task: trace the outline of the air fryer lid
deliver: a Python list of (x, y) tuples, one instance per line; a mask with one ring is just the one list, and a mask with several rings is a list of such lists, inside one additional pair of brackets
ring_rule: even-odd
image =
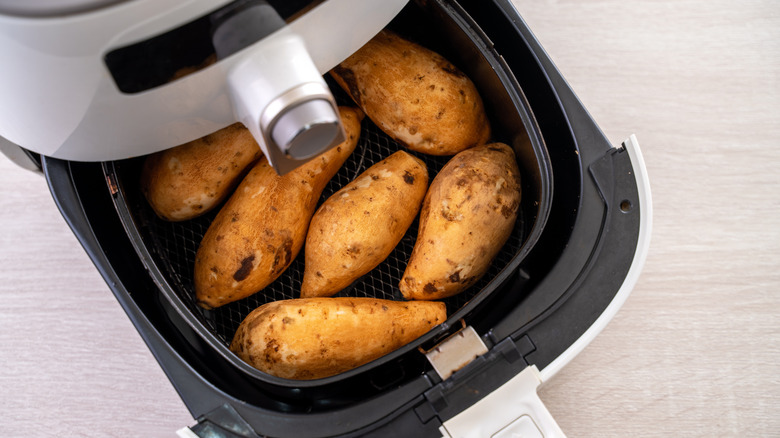
[[(244, 363), (227, 348), (238, 325), (249, 312), (267, 302), (298, 297), (303, 269), (303, 251), (280, 278), (260, 292), (243, 300), (212, 310), (204, 310), (195, 303), (192, 281), (195, 254), (202, 237), (216, 213), (189, 221), (174, 223), (162, 221), (154, 215), (139, 192), (138, 184), (139, 160), (106, 163), (104, 169), (109, 180), (117, 184), (118, 194), (114, 198), (117, 210), (136, 250), (160, 289), (169, 309), (176, 312), (213, 351), (253, 379), (273, 385), (277, 390), (282, 387), (293, 388), (318, 387), (343, 381), (391, 362), (412, 362), (408, 378), (426, 367), (417, 348), (443, 337), (461, 326), (460, 320), (468, 321), (471, 313), (494, 294), (517, 270), (541, 233), (548, 214), (551, 191), (549, 158), (530, 108), (512, 74), (475, 23), (459, 9), (442, 2), (429, 2), (424, 6), (410, 4), (390, 26), (393, 30), (441, 53), (473, 79), (481, 93), (494, 129), (494, 140), (510, 144), (516, 152), (523, 182), (522, 200), (517, 222), (510, 238), (494, 261), (489, 271), (479, 283), (464, 293), (445, 300), (449, 317), (448, 321), (419, 339), (380, 359), (339, 375), (313, 381), (294, 381), (270, 376)], [(340, 293), (340, 296), (365, 296), (398, 300), (402, 298), (397, 286), (416, 239), (417, 226), (415, 222), (394, 251), (381, 265)], [(363, 123), (360, 141), (352, 156), (324, 190), (321, 201), (352, 180), (368, 167), (402, 148), (367, 119)], [(426, 162), (432, 178), (449, 158), (414, 154)], [(331, 88), (340, 104), (353, 104), (331, 83)]]

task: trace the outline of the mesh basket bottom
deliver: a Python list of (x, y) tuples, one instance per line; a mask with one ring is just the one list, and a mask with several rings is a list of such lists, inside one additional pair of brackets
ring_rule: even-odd
[[(165, 280), (161, 286), (167, 296), (179, 299), (194, 317), (227, 346), (230, 342), (238, 326), (251, 311), (268, 302), (299, 297), (304, 265), (304, 250), (300, 252), (289, 267), (278, 279), (261, 291), (247, 298), (210, 310), (205, 310), (196, 304), (193, 283), (193, 271), (196, 252), (205, 232), (217, 213), (218, 208), (204, 216), (184, 222), (168, 222), (158, 218), (140, 194), (138, 179), (140, 160), (130, 163), (117, 163), (115, 167), (123, 195), (117, 202), (125, 202), (134, 219), (129, 231), (136, 245), (141, 245), (152, 257), (148, 268), (159, 273)], [(415, 155), (427, 164), (431, 181), (450, 157), (437, 157), (414, 153), (403, 148), (380, 130), (369, 119), (364, 119), (358, 144), (352, 155), (324, 189), (320, 203), (351, 181), (373, 164), (402, 149)], [(403, 300), (398, 286), (415, 243), (417, 235), (418, 222), (416, 218), (394, 251), (377, 267), (340, 292), (337, 296), (370, 297), (393, 300)], [(507, 265), (522, 246), (526, 226), (521, 213), (509, 239), (493, 262), (487, 274), (475, 285), (465, 292), (444, 300), (449, 314), (461, 308)]]

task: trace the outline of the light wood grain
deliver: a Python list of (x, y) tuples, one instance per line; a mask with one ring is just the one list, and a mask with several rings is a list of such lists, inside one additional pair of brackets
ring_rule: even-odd
[[(780, 436), (780, 173), (780, 5), (776, 1), (630, 0), (515, 0), (520, 12), (613, 144), (636, 132), (651, 178), (655, 212), (652, 245), (643, 274), (629, 300), (601, 335), (539, 392), (565, 432), (572, 437), (684, 436)], [(0, 387), (1, 436), (161, 436), (174, 436), (175, 430), (192, 422), (189, 413), (54, 206), (43, 179), (0, 158)]]

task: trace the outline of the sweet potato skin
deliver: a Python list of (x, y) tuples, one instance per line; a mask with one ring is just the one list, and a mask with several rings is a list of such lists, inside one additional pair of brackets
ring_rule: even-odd
[(374, 268), (387, 258), (402, 238), (417, 215), (428, 185), (428, 171), (423, 161), (403, 151), (398, 151), (372, 166), (325, 201), (313, 216), (308, 233), (305, 248), (305, 267), (300, 297), (332, 296)]
[(339, 297), (335, 298), (318, 297), (314, 298), (283, 300), (268, 303), (252, 311), (239, 326), (229, 348), (242, 359), (257, 369), (278, 377), (301, 380), (323, 378), (349, 370), (378, 358), (412, 341), (446, 320), (446, 309), (443, 302), (403, 302), (370, 298)]
[(303, 245), (310, 220), (323, 189), (354, 150), (359, 137), (362, 112), (352, 108), (339, 108), (347, 137), (344, 142), (283, 176), (279, 176), (264, 157), (254, 166), (219, 212), (205, 234), (196, 255), (194, 271), (194, 285), (198, 303), (205, 308), (214, 308), (244, 298), (261, 290), (281, 275), (293, 261)]
[(439, 54), (388, 31), (382, 31), (359, 50), (332, 70), (330, 74), (377, 126), (394, 139), (414, 151), (434, 155), (453, 155), (467, 148), (488, 142), (491, 133), (490, 125), (480, 96), (473, 82), (463, 73)]
[(520, 174), (513, 150), (507, 145), (500, 143), (492, 143), (461, 152), (448, 162), (432, 181), (421, 210), (417, 240), (398, 288), (406, 299), (423, 300), (441, 299), (460, 293), (476, 283), (487, 271), (493, 259), (510, 236), (516, 220), (521, 198)]
[(170, 221), (183, 221), (197, 217), (211, 210), (228, 197), (238, 183), (248, 167), (262, 156), (262, 151), (249, 131), (241, 123), (236, 123), (206, 136), (172, 148), (146, 156), (142, 169), (140, 183), (142, 192), (152, 208), (160, 218)]

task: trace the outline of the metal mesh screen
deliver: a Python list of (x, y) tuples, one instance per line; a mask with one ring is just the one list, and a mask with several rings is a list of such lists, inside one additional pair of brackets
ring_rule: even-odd
[[(300, 252), (291, 265), (276, 281), (254, 295), (212, 310), (205, 310), (196, 304), (193, 283), (193, 272), (195, 256), (201, 240), (218, 210), (192, 220), (181, 222), (169, 222), (159, 219), (144, 200), (138, 184), (138, 165), (120, 165), (115, 167), (122, 195), (116, 202), (124, 202), (133, 217), (128, 230), (136, 245), (143, 245), (153, 258), (147, 263), (149, 269), (158, 271), (168, 284), (161, 284), (168, 296), (177, 297), (191, 313), (223, 343), (228, 346), (235, 331), (246, 315), (259, 306), (271, 301), (298, 298), (303, 274), (305, 249)], [(372, 271), (359, 279), (337, 295), (402, 300), (398, 285), (416, 240), (418, 224), (416, 219), (390, 256)], [(372, 165), (402, 148), (366, 118), (363, 122), (359, 142), (352, 155), (323, 191), (320, 203), (355, 178)], [(487, 274), (475, 285), (465, 292), (445, 300), (449, 314), (459, 309), (478, 293), (506, 266), (520, 249), (531, 224), (525, 222), (522, 207), (513, 233), (492, 264)], [(431, 182), (449, 158), (418, 154), (408, 150), (427, 164)]]

